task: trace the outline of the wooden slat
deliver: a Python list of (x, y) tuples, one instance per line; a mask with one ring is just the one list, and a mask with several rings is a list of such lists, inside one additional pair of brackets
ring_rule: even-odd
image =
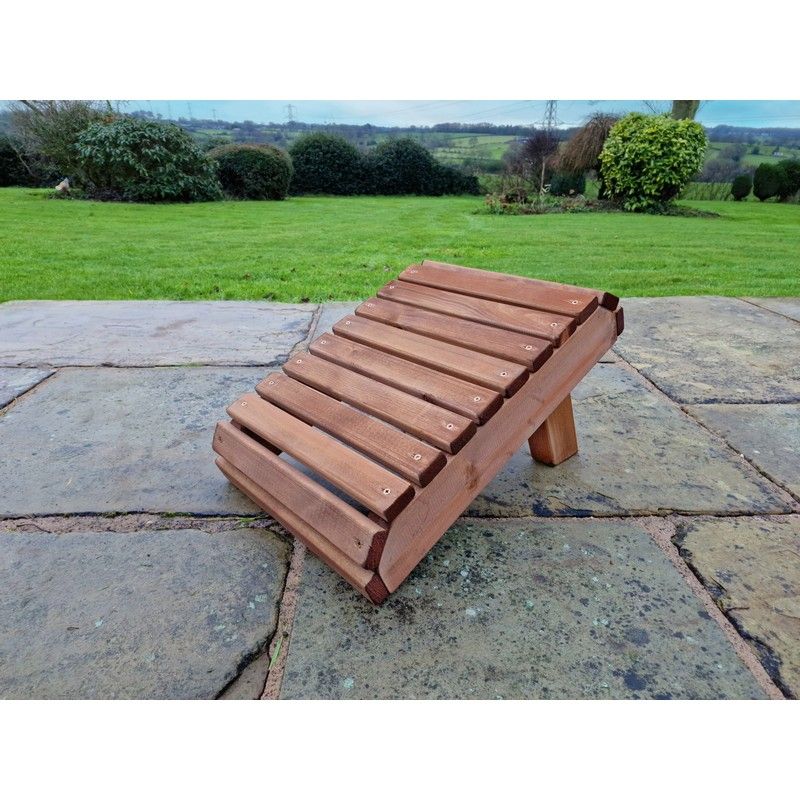
[(268, 492), (223, 458), (216, 458), (216, 464), (232, 484), (249, 497), (257, 505), (266, 511), (285, 528), (303, 542), (309, 550), (340, 575), (358, 591), (373, 603), (380, 604), (388, 597), (388, 591), (379, 576), (375, 573), (358, 565), (347, 557), (326, 538), (305, 522), (297, 513), (276, 499)]
[(395, 280), (380, 289), (378, 295), (382, 298), (422, 308), (442, 314), (488, 325), (548, 340), (557, 347), (561, 345), (576, 327), (575, 318), (489, 300)]
[(227, 412), (234, 420), (289, 454), (385, 520), (392, 520), (414, 495), (413, 487), (406, 481), (358, 453), (267, 402), (255, 394), (246, 394), (228, 407)]
[(456, 345), (355, 316), (348, 315), (333, 326), (333, 330), (336, 334), (433, 369), (497, 391), (506, 396), (512, 395), (527, 378), (527, 370), (516, 363), (472, 351)]
[(282, 367), (286, 374), (333, 397), (397, 426), (401, 429), (449, 453), (457, 453), (475, 432), (475, 425), (472, 421), (412, 395), (307, 353), (288, 362)]
[(480, 269), (475, 269), (439, 262), (426, 260), (419, 265), (412, 265), (399, 275), (399, 279), (456, 292), (575, 317), (579, 323), (585, 320), (597, 306), (599, 301), (598, 292), (590, 289)]
[(270, 494), (280, 502), (293, 509), (295, 513), (357, 564), (373, 571), (377, 566), (386, 538), (386, 527), (376, 523), (306, 475), (264, 448), (245, 433), (236, 429), (229, 422), (219, 422), (216, 428), (213, 441), (213, 450), (259, 485), (269, 487)]
[(481, 423), (485, 422), (500, 407), (502, 400), (501, 395), (490, 389), (436, 371), (392, 355), (332, 334), (324, 334), (310, 344), (310, 349), (312, 353), (384, 383), (436, 404)]
[(407, 305), (373, 297), (361, 304), (355, 311), (357, 315), (446, 342), (457, 344), (474, 351), (510, 360), (522, 365), (531, 371), (537, 370), (552, 354), (552, 345), (544, 339), (526, 336), (482, 324), (444, 315)]
[(257, 385), (256, 390), (259, 395), (307, 423), (319, 428), (354, 447), (395, 472), (421, 486), (425, 486), (447, 461), (444, 454), (439, 450), (385, 423), (281, 373), (271, 373)]
[(432, 546), (525, 441), (548, 417), (616, 339), (616, 321), (614, 312), (599, 307), (565, 344), (513, 397), (507, 400), (490, 424), (478, 429), (473, 438), (393, 522), (378, 570), (389, 591), (394, 591)]

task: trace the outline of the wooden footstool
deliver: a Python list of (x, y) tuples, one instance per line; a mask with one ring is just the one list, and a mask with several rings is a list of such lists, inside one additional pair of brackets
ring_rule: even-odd
[(526, 439), (533, 459), (554, 466), (578, 451), (569, 393), (613, 343), (624, 327), (617, 297), (603, 292), (430, 261), (412, 266), (311, 343), (307, 351), (294, 355), (281, 371), (266, 375), (253, 392), (238, 399), (227, 409), (231, 421), (217, 424), (213, 443), (218, 465), (227, 478), (372, 602), (381, 603), (394, 591)]

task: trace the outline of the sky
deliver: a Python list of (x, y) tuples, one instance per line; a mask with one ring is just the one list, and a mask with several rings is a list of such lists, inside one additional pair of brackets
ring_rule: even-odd
[[(167, 118), (189, 117), (215, 119), (227, 121), (284, 122), (289, 118), (288, 105), (295, 120), (312, 123), (370, 124), (385, 126), (431, 125), (443, 122), (536, 124), (542, 121), (546, 100), (459, 100), (395, 101), (233, 100), (130, 100), (123, 107), (127, 111), (148, 110)], [(754, 127), (800, 127), (800, 100), (721, 100), (704, 101), (697, 116), (697, 120), (709, 126), (720, 124)], [(564, 100), (557, 103), (558, 122), (565, 127), (577, 125), (588, 115), (596, 111), (648, 111), (644, 100)], [(649, 101), (668, 111), (670, 101)]]

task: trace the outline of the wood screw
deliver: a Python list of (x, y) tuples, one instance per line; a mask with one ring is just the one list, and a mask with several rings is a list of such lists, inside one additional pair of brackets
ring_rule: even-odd
[(500, 374), (502, 377), (506, 377), (508, 374), (508, 372), (506, 371), (501, 371)]
[(475, 401), (473, 402), (478, 402), (482, 399), (481, 398), (480, 396), (474, 396), (473, 400)]
[(384, 495), (389, 495), (391, 492), (392, 491), (388, 488), (385, 488), (382, 490)]
[(550, 327), (554, 328), (558, 327), (558, 323), (552, 322), (554, 323), (550, 323)]
[(525, 348), (526, 351), (528, 351), (532, 350), (532, 346), (530, 345), (526, 345)]
[(447, 423), (446, 427), (448, 430), (452, 430), (454, 426), (453, 425), (452, 423)]
[(418, 461), (421, 459), (421, 454), (418, 453), (413, 455), (413, 460)]

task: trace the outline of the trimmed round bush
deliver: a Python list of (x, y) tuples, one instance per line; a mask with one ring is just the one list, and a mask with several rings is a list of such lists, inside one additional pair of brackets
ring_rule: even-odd
[(294, 171), (291, 183), (292, 194), (327, 194), (342, 195), (357, 194), (363, 191), (362, 182), (362, 157), (358, 150), (342, 137), (325, 133), (312, 133), (298, 138), (291, 146), (289, 152)]
[(435, 175), (437, 163), (429, 151), (411, 138), (398, 138), (382, 142), (376, 147), (372, 157), (376, 192), (380, 194), (397, 195), (413, 194), (422, 195), (443, 193), (436, 184), (441, 182), (441, 178), (437, 181)]
[(91, 124), (78, 138), (76, 146), (78, 157), (78, 177), (88, 197), (105, 200), (121, 200), (137, 202), (192, 202), (221, 199), (222, 193), (214, 165), (197, 148), (188, 134), (176, 125), (130, 117), (119, 117), (109, 121)]
[(776, 165), (764, 162), (756, 168), (753, 179), (753, 193), (759, 200), (764, 201), (777, 195), (781, 187), (781, 175)]
[(572, 196), (584, 194), (586, 187), (585, 174), (578, 174), (562, 172), (554, 175), (551, 180), (550, 185), (550, 194), (557, 196)]
[(686, 184), (702, 167), (707, 142), (705, 132), (700, 124), (688, 119), (676, 120), (666, 115), (647, 116), (639, 113), (633, 113), (624, 117), (613, 126), (600, 155), (603, 177), (609, 196), (627, 210), (634, 211), (659, 209), (678, 196)]
[(229, 144), (212, 149), (206, 155), (217, 164), (217, 173), (224, 192), (234, 198), (252, 200), (283, 200), (287, 197), (292, 171), (292, 165), (288, 155), (283, 151), (271, 145)]
[(749, 174), (741, 174), (734, 179), (731, 186), (731, 194), (735, 201), (740, 201), (747, 197), (751, 192), (753, 185), (753, 180)]
[(786, 201), (800, 190), (800, 160), (796, 159), (790, 159), (779, 162), (776, 166), (779, 174), (779, 186), (777, 194), (780, 201)]

